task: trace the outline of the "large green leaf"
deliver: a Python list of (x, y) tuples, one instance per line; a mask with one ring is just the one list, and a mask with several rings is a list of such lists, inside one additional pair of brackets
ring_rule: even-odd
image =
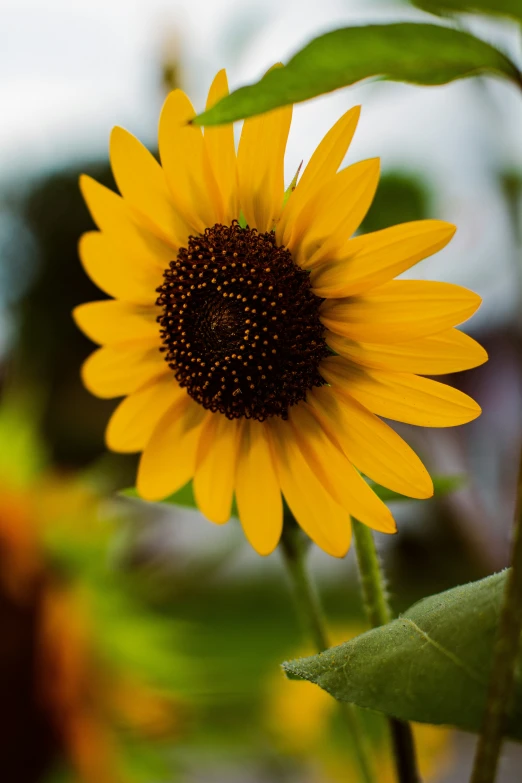
[[(508, 572), (504, 571), (491, 577), (432, 596), (417, 603), (398, 619), (319, 655), (285, 663), (283, 667), (290, 677), (314, 682), (340, 700), (349, 702), (403, 719), (438, 724), (450, 724), (466, 730), (479, 731), (485, 704), (493, 649), (504, 587)], [(522, 741), (522, 654), (521, 650), (514, 700), (508, 727), (508, 736)]]
[(238, 89), (217, 103), (214, 107), (195, 118), (194, 123), (202, 125), (223, 124), (262, 113), (280, 106), (303, 101), (371, 77), (377, 77), (423, 85), (437, 85), (481, 73), (489, 73), (510, 79), (520, 86), (521, 76), (514, 64), (494, 47), (464, 31), (429, 24), (400, 23), (387, 25), (374, 25), (339, 29), (316, 38), (295, 55), (286, 66), (270, 71), (256, 84)]
[(510, 17), (514, 19), (522, 19), (522, 0), (413, 0), (413, 4), (422, 9), (431, 13), (441, 15), (449, 13), (474, 13), (490, 15)]

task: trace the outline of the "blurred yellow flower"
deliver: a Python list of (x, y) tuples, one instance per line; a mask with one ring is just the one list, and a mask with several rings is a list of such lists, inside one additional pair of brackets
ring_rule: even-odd
[[(340, 713), (337, 702), (322, 689), (308, 682), (288, 680), (282, 673), (270, 679), (268, 687), (265, 714), (267, 728), (273, 741), (285, 755), (292, 755), (295, 759), (316, 769), (316, 777), (310, 778), (318, 783), (343, 783), (348, 780), (357, 780), (359, 772), (351, 750), (344, 723), (340, 719)], [(426, 782), (439, 778), (450, 765), (452, 753), (451, 731), (445, 728), (422, 724), (412, 724), (418, 756), (420, 773)], [(379, 783), (396, 783), (396, 775), (386, 723), (381, 715), (364, 709), (361, 713), (365, 734)], [(335, 645), (354, 637), (364, 630), (352, 627), (347, 631), (335, 630)], [(289, 657), (299, 657), (310, 654), (309, 650), (299, 650)]]
[[(205, 516), (219, 525), (229, 520), (235, 492), (239, 516), (248, 540), (261, 555), (271, 553), (280, 539), (283, 515), (282, 494), (303, 530), (327, 553), (343, 557), (351, 540), (350, 514), (377, 531), (391, 533), (396, 529), (392, 514), (360, 474), (409, 497), (428, 498), (433, 490), (430, 476), (411, 448), (379, 417), (431, 427), (460, 425), (479, 416), (480, 407), (463, 393), (421, 375), (446, 374), (484, 363), (487, 354), (474, 340), (454, 328), (472, 315), (481, 301), (473, 292), (447, 283), (392, 279), (449, 243), (455, 227), (439, 220), (420, 220), (353, 238), (372, 201), (379, 180), (379, 160), (365, 160), (338, 171), (356, 128), (360, 107), (351, 108), (329, 131), (312, 156), (295, 188), (285, 197), (283, 163), (293, 108), (285, 107), (245, 121), (236, 155), (232, 126), (199, 128), (188, 123), (195, 111), (184, 93), (175, 89), (166, 99), (159, 122), (160, 163), (127, 131), (115, 127), (111, 139), (111, 164), (121, 197), (84, 175), (80, 180), (83, 194), (99, 230), (82, 236), (79, 252), (85, 269), (98, 286), (115, 299), (79, 305), (74, 314), (79, 327), (100, 346), (83, 365), (83, 382), (92, 393), (105, 398), (125, 396), (109, 422), (106, 439), (111, 450), (142, 453), (137, 480), (138, 494), (146, 500), (162, 500), (193, 479), (196, 502)], [(208, 107), (228, 92), (225, 71), (220, 71), (209, 89)]]

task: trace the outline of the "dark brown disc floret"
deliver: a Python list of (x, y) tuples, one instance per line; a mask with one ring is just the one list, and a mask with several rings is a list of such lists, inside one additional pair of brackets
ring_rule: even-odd
[(191, 397), (207, 409), (225, 414), (229, 419), (244, 417), (263, 421), (272, 415), (287, 419), (289, 407), (304, 399), (308, 390), (324, 383), (319, 371), (319, 363), (328, 354), (318, 310), (322, 300), (312, 293), (308, 272), (295, 265), (288, 249), (276, 246), (275, 235), (241, 228), (235, 220), (231, 226), (216, 225), (206, 229), (203, 235), (189, 238), (188, 247), (181, 249), (164, 273), (164, 282), (158, 289), (157, 304), (163, 311), (159, 318), (165, 358), (180, 385), (186, 388)]

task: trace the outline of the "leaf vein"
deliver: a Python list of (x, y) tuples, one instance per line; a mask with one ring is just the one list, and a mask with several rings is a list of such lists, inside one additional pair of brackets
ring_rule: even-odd
[(439, 652), (450, 660), (455, 665), (464, 671), (469, 677), (477, 682), (481, 685), (485, 685), (486, 683), (479, 673), (475, 671), (464, 663), (460, 658), (442, 645), (433, 639), (412, 620), (406, 617), (402, 617), (401, 619), (410, 624), (415, 631), (426, 641), (431, 645)]

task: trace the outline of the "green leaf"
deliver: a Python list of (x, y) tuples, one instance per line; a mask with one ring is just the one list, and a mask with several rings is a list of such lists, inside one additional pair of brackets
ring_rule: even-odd
[(295, 189), (297, 184), (298, 177), (304, 161), (301, 161), (293, 178), (290, 184), (286, 190), (284, 194), (283, 201), (283, 206), (285, 206), (290, 196)]
[[(453, 476), (438, 476), (432, 477), (434, 488), (434, 497), (439, 498), (459, 489), (465, 484), (465, 476), (455, 475)], [(415, 499), (400, 494), (372, 482), (369, 482), (372, 488), (379, 498), (385, 502), (398, 501), (411, 501)]]
[[(166, 498), (161, 502), (165, 504), (176, 505), (189, 508), (197, 509), (197, 505), (194, 497), (192, 481), (190, 481), (175, 493)], [(125, 497), (139, 499), (141, 499), (135, 487), (120, 490), (119, 494)]]
[[(194, 496), (192, 479), (179, 490), (160, 502), (164, 504), (179, 506), (192, 509), (199, 510)], [(135, 487), (122, 490), (118, 493), (122, 496), (137, 499), (141, 499)], [(232, 506), (231, 517), (238, 517), (237, 505), (234, 499)]]
[[(508, 570), (491, 577), (432, 596), (417, 603), (398, 619), (319, 655), (284, 663), (283, 668), (289, 677), (314, 682), (339, 700), (349, 702), (403, 719), (436, 724), (450, 724), (466, 730), (479, 732), (485, 704), (492, 654), (505, 582)], [(509, 719), (508, 734), (512, 739), (522, 740), (522, 652), (521, 648), (513, 705)]]
[[(193, 509), (198, 509), (194, 494), (192, 481), (189, 481), (187, 484), (175, 493), (160, 502), (164, 504), (180, 506)], [(434, 491), (434, 497), (441, 497), (458, 489), (464, 484), (464, 477), (458, 476), (443, 476), (433, 477)], [(413, 499), (388, 489), (372, 482), (369, 482), (372, 488), (379, 498), (386, 502), (395, 501), (412, 501)], [(118, 494), (121, 496), (133, 499), (141, 499), (135, 487), (122, 489)], [(232, 506), (232, 516), (238, 517), (238, 513), (235, 499)]]
[(194, 119), (197, 125), (214, 125), (227, 123), (268, 111), (277, 107), (306, 100), (371, 77), (376, 77), (422, 85), (438, 85), (481, 73), (488, 73), (507, 78), (520, 85), (522, 77), (514, 64), (496, 48), (464, 31), (429, 24), (400, 23), (387, 25), (373, 25), (340, 29), (316, 38), (295, 55), (286, 66), (270, 71), (256, 84), (240, 88)]
[(450, 13), (471, 13), (500, 16), (506, 16), (515, 19), (522, 20), (522, 4), (521, 0), (413, 0), (414, 5), (428, 12), (438, 15), (442, 15)]

